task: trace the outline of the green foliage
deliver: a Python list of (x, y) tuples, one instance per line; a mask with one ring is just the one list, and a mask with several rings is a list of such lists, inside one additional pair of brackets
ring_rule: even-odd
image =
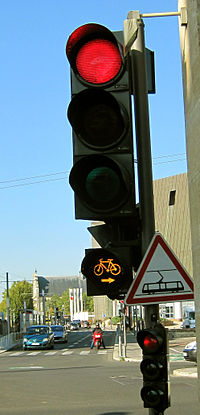
[(111, 319), (111, 323), (114, 325), (116, 325), (116, 324), (121, 322), (121, 317), (120, 316), (116, 316)]
[[(64, 292), (60, 298), (58, 295), (53, 295), (50, 299), (46, 301), (46, 305), (50, 306), (49, 307), (50, 314), (54, 314), (54, 307), (57, 307), (59, 312), (65, 311), (64, 312), (65, 316), (70, 314), (70, 304), (69, 293), (69, 289)], [(83, 293), (83, 311), (93, 312), (94, 310), (94, 302), (93, 297), (88, 297), (86, 293)]]
[(161, 318), (161, 323), (165, 326), (169, 326), (174, 325), (174, 324), (173, 320), (168, 319), (164, 318)]
[(94, 310), (94, 301), (93, 297), (88, 297), (86, 293), (83, 293), (83, 311), (93, 312)]
[[(9, 301), (10, 315), (13, 315), (15, 319), (15, 323), (19, 325), (19, 317), (20, 313), (24, 308), (24, 302), (26, 302), (26, 309), (33, 309), (33, 288), (32, 283), (30, 283), (25, 280), (22, 281), (14, 282), (9, 290)], [(7, 310), (7, 291), (6, 289), (3, 293), (3, 299), (1, 303), (0, 304), (0, 311), (3, 311), (5, 314)]]

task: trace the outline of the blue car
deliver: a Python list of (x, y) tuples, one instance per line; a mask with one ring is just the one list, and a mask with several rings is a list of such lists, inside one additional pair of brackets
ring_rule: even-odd
[(24, 334), (23, 343), (23, 348), (24, 350), (29, 349), (33, 349), (37, 348), (48, 349), (54, 348), (54, 336), (53, 332), (49, 326), (45, 325), (33, 325), (28, 328), (26, 333)]

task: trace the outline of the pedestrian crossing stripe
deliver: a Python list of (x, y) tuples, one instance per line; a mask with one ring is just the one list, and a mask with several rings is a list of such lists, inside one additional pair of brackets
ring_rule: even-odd
[(80, 355), (88, 355), (90, 353), (90, 349), (89, 351), (82, 351), (81, 350)]
[(70, 355), (74, 353), (74, 351), (66, 351), (61, 354), (63, 355)]
[(57, 351), (52, 351), (50, 352), (44, 354), (46, 355), (53, 355), (57, 354)]
[[(8, 352), (0, 354), (0, 358), (3, 357), (10, 356), (8, 357), (27, 356), (34, 356), (43, 354), (43, 356), (50, 356), (58, 354), (64, 356), (68, 356), (73, 354), (77, 354), (76, 351), (77, 350), (68, 350), (63, 352), (60, 350), (56, 350), (58, 351), (50, 351), (45, 353), (42, 351), (34, 351), (27, 353), (27, 351), (14, 352), (10, 353)], [(91, 353), (93, 354), (91, 350), (87, 350), (83, 351), (81, 351), (80, 350), (79, 355), (85, 356), (83, 355), (88, 355)], [(97, 354), (107, 354), (108, 351), (106, 350), (98, 350)]]

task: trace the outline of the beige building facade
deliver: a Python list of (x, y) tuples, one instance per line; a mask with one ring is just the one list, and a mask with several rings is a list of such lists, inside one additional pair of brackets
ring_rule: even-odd
[(161, 233), (175, 253), (190, 275), (193, 276), (191, 246), (191, 236), (190, 213), (189, 208), (188, 185), (187, 173), (176, 175), (153, 181), (154, 200), (155, 222), (155, 229)]
[[(190, 213), (189, 204), (188, 181), (187, 173), (176, 175), (153, 181), (155, 221), (155, 229), (161, 233), (191, 277), (193, 278), (192, 253), (191, 242), (191, 234)], [(160, 306), (160, 313), (161, 317), (170, 318), (178, 320), (182, 319), (184, 315), (184, 311), (186, 306), (194, 307), (194, 302), (189, 301), (187, 302), (177, 302), (164, 304)]]
[(200, 312), (200, 278), (199, 274), (200, 266), (200, 131), (199, 127), (200, 113), (200, 24), (200, 0), (178, 0), (178, 8), (186, 7), (188, 20), (186, 25), (179, 24), (181, 53), (182, 59), (183, 85), (185, 113), (186, 136), (188, 171), (189, 201), (190, 206), (191, 228), (192, 252), (193, 272), (195, 287), (195, 302), (196, 324), (196, 333), (198, 348), (198, 382), (199, 402), (200, 400)]

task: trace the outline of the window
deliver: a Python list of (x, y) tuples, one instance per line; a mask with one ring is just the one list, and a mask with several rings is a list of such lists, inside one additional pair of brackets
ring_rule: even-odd
[(171, 192), (170, 190), (169, 201), (169, 206), (171, 206), (175, 204), (175, 200), (176, 190), (172, 190)]

